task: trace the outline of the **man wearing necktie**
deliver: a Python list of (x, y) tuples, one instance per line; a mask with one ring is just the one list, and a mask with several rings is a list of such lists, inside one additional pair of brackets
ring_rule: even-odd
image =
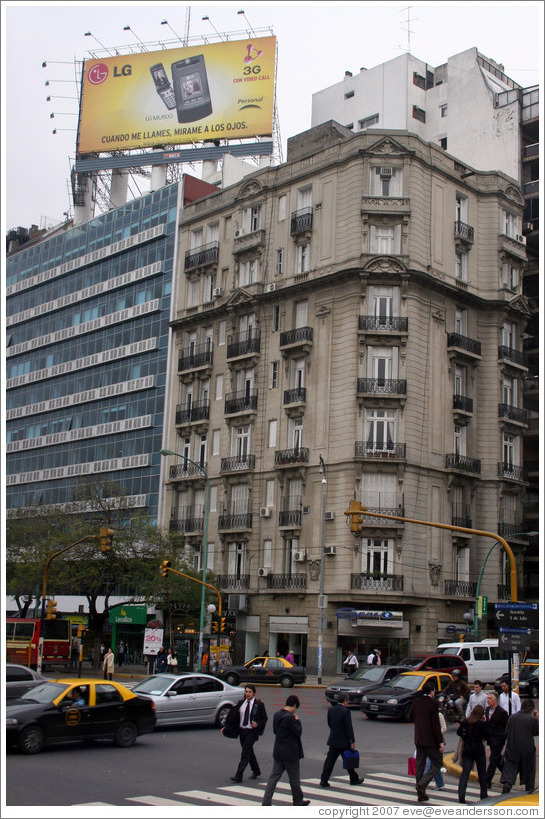
[(230, 780), (238, 783), (242, 781), (244, 771), (249, 763), (252, 771), (251, 779), (256, 779), (262, 774), (254, 752), (253, 746), (263, 732), (268, 719), (265, 707), (262, 701), (255, 697), (256, 687), (252, 682), (245, 685), (244, 698), (235, 708), (239, 715), (239, 740), (242, 748), (240, 761), (236, 773)]

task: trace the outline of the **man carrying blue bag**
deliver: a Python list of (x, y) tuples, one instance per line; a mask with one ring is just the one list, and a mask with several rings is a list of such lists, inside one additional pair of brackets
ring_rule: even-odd
[[(330, 788), (329, 780), (336, 761), (344, 751), (355, 751), (355, 740), (350, 711), (348, 707), (349, 698), (347, 693), (343, 700), (332, 706), (327, 713), (327, 719), (330, 732), (327, 743), (329, 749), (324, 764), (320, 780), (321, 787)], [(347, 767), (350, 763), (346, 762), (346, 769), (349, 775), (351, 785), (358, 785), (364, 782), (364, 777), (359, 777), (355, 767)]]

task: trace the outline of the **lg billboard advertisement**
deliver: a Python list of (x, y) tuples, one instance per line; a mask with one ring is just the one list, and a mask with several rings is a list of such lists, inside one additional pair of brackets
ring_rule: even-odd
[(125, 55), (102, 59), (86, 60), (84, 64), (78, 139), (78, 154), (94, 153), (188, 143), (214, 139), (238, 139), (272, 135), (276, 37), (260, 38)]

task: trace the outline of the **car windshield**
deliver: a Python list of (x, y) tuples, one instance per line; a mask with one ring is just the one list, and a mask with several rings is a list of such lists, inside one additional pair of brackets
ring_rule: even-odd
[(436, 652), (437, 654), (456, 655), (457, 655), (459, 651), (459, 647), (451, 647), (441, 648), (439, 647)]
[(165, 675), (159, 674), (148, 677), (133, 687), (132, 691), (136, 693), (142, 693), (160, 695), (170, 688), (174, 679), (173, 675)]
[(402, 660), (400, 664), (410, 667), (415, 667), (421, 664), (426, 658), (423, 656), (413, 656), (411, 657), (407, 657)]
[(350, 677), (351, 680), (362, 680), (372, 682), (379, 682), (382, 678), (383, 674), (383, 670), (378, 666), (370, 666), (359, 670)]
[(416, 691), (421, 685), (425, 678), (423, 675), (411, 675), (399, 674), (387, 683), (386, 684), (387, 687), (394, 687), (403, 688), (410, 691)]
[(68, 684), (48, 682), (36, 686), (29, 691), (23, 694), (20, 699), (27, 701), (31, 701), (43, 703), (51, 702), (68, 689)]
[(533, 676), (538, 676), (538, 671), (539, 671), (538, 667), (532, 666), (521, 666), (520, 671), (520, 675), (519, 680), (526, 680)]

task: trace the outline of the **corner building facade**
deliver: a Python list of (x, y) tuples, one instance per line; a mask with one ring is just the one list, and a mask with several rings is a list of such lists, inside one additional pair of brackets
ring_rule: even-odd
[[(240, 183), (185, 207), (181, 225), (180, 270), (173, 299), (172, 323), (175, 348), (166, 421), (169, 446), (181, 456), (170, 461), (162, 517), (180, 536), (188, 557), (200, 566), (206, 502), (206, 481), (183, 454), (206, 470), (210, 491), (207, 555), (229, 612), (236, 615), (235, 657), (238, 662), (260, 653), (293, 650), (297, 661), (316, 672), (321, 559), (324, 563), (323, 672), (339, 672), (347, 647), (364, 657), (370, 648), (382, 648), (384, 661), (396, 661), (410, 651), (427, 650), (467, 629), (463, 614), (474, 605), (477, 577), (492, 542), (487, 538), (366, 516), (360, 536), (351, 535), (344, 513), (353, 497), (374, 512), (495, 532), (502, 521), (522, 518), (522, 435), (526, 422), (521, 383), (526, 371), (521, 338), (529, 316), (526, 302), (506, 276), (506, 267), (522, 270), (526, 257), (521, 226), (524, 203), (517, 182), (501, 173), (475, 172), (440, 149), (403, 130), (354, 133), (332, 121), (290, 139), (286, 164), (256, 172)], [(489, 558), (480, 589), (490, 602), (509, 597), (508, 568), (499, 548)], [(326, 466), (327, 494), (323, 511), (320, 455)], [(347, 619), (337, 615), (347, 607), (360, 613)]]

